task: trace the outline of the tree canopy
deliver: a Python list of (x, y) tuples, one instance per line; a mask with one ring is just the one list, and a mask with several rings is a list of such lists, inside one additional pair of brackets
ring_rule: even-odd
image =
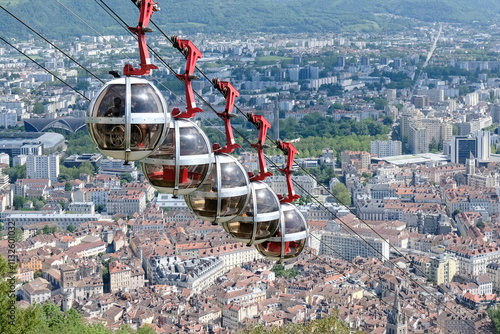
[(340, 182), (336, 184), (332, 190), (333, 195), (338, 199), (339, 203), (348, 206), (351, 204), (351, 197), (349, 191), (346, 186), (342, 183), (340, 183)]
[(73, 308), (64, 313), (60, 309), (60, 307), (49, 301), (43, 305), (38, 304), (34, 304), (25, 309), (17, 307), (14, 303), (15, 317), (15, 321), (11, 321), (10, 313), (11, 301), (15, 301), (15, 296), (9, 299), (10, 285), (7, 279), (11, 277), (11, 271), (9, 265), (4, 257), (0, 255), (0, 333), (5, 334), (50, 334), (54, 333), (75, 334), (110, 334), (114, 333), (125, 334), (153, 334), (154, 330), (150, 327), (143, 327), (136, 331), (131, 330), (128, 326), (124, 326), (116, 332), (105, 328), (102, 323), (94, 324), (90, 324)]

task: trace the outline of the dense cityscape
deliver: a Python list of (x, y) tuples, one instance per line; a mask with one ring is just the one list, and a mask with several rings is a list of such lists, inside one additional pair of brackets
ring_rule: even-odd
[[(53, 42), (99, 78), (94, 77), (45, 42), (20, 38), (9, 42), (53, 74), (49, 74), (10, 46), (0, 45), (0, 216), (3, 228), (0, 252), (11, 263), (10, 226), (15, 226), (16, 306), (25, 310), (37, 304), (56, 306), (56, 311), (114, 331), (128, 327), (138, 333), (235, 333), (260, 329), (269, 330), (334, 318), (339, 332), (404, 333), (500, 333), (499, 295), (500, 283), (500, 139), (497, 128), (500, 123), (500, 27), (492, 24), (488, 29), (446, 24), (425, 24), (401, 33), (277, 34), (239, 36), (203, 35), (188, 36), (204, 55), (197, 64), (208, 77), (229, 80), (240, 93), (235, 103), (242, 111), (265, 115), (272, 125), (270, 137), (289, 141), (298, 137), (295, 180), (300, 198), (295, 203), (310, 225), (305, 251), (294, 261), (278, 264), (261, 256), (254, 247), (232, 240), (221, 227), (200, 220), (190, 211), (182, 197), (159, 193), (146, 181), (140, 165), (110, 158), (99, 153), (87, 132), (85, 117), (89, 104), (105, 81), (113, 79), (108, 73), (138, 59), (136, 40), (129, 36), (90, 36)], [(173, 74), (182, 72), (186, 59), (164, 38), (152, 33), (147, 42), (162, 58), (152, 55), (152, 61), (160, 67), (147, 79), (157, 86), (167, 100), (169, 108), (185, 109), (184, 86)], [(216, 112), (224, 111), (224, 97), (204, 78), (192, 82), (194, 90), (204, 98), (197, 103), (204, 111), (194, 118), (213, 142), (224, 142), (224, 125)], [(287, 193), (286, 178), (276, 169), (284, 166), (287, 158), (273, 147), (264, 151), (272, 162), (268, 167), (274, 175), (264, 180), (276, 194)], [(249, 172), (259, 169), (258, 157), (242, 136), (234, 135), (241, 148), (234, 155)], [(254, 140), (258, 134), (241, 114), (232, 121), (239, 134)], [(56, 78), (76, 88), (76, 92)]]

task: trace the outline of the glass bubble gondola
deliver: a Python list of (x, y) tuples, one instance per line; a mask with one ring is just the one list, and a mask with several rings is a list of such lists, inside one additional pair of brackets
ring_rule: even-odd
[(282, 203), (283, 218), (279, 227), (275, 234), (270, 238), (268, 240), (256, 245), (255, 246), (259, 253), (269, 259), (281, 262), (285, 262), (295, 258), (303, 251), (309, 234), (307, 222), (298, 209), (294, 206), (288, 203)]
[(165, 135), (170, 118), (166, 103), (159, 90), (147, 80), (127, 76), (127, 77), (113, 80), (103, 86), (91, 103), (86, 120), (89, 133), (94, 142), (103, 154), (120, 160), (133, 161), (143, 159), (153, 152), (162, 142)]
[(234, 239), (252, 245), (263, 242), (270, 238), (277, 230), (282, 216), (281, 207), (279, 200), (275, 193), (271, 190), (267, 184), (257, 181), (250, 182), (251, 191), (249, 201), (246, 207), (240, 216), (231, 221), (221, 223), (225, 230)]
[(249, 178), (242, 165), (234, 158), (228, 155), (219, 153), (214, 155), (214, 161), (211, 172), (205, 182), (195, 191), (189, 194), (184, 197), (188, 208), (199, 218), (217, 224), (229, 221), (237, 217), (243, 210), (247, 204), (250, 192)]
[(194, 123), (188, 120), (180, 119), (173, 119), (169, 127), (164, 141), (156, 151), (146, 158), (141, 161), (143, 172), (149, 183), (160, 192), (178, 195), (185, 195), (197, 189), (207, 178), (211, 170), (213, 159), (213, 155), (210, 143), (204, 132)]

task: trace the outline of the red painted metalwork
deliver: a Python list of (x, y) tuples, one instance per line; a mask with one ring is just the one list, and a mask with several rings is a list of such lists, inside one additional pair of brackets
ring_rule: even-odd
[(159, 68), (151, 63), (147, 45), (146, 40), (145, 33), (151, 31), (148, 27), (149, 22), (151, 17), (154, 12), (159, 10), (159, 6), (152, 0), (143, 0), (139, 2), (140, 6), (140, 13), (139, 22), (137, 27), (127, 27), (131, 32), (138, 36), (139, 50), (140, 54), (141, 66), (139, 69), (134, 68), (131, 64), (125, 64), (123, 71), (124, 75), (128, 76), (137, 75), (145, 75), (149, 74), (151, 69), (157, 69)]
[(192, 118), (196, 113), (204, 111), (200, 108), (197, 109), (192, 86), (192, 80), (199, 79), (194, 73), (196, 67), (196, 63), (198, 59), (202, 58), (202, 52), (189, 40), (178, 39), (175, 35), (173, 38), (174, 46), (184, 54), (186, 58), (186, 66), (184, 74), (176, 74), (176, 77), (184, 81), (185, 86), (187, 109), (186, 111), (182, 112), (177, 108), (172, 109), (172, 116), (178, 118)]
[(251, 123), (252, 123), (259, 129), (259, 133), (258, 142), (250, 145), (257, 150), (259, 162), (259, 166), (260, 170), (259, 174), (255, 175), (251, 172), (249, 172), (249, 176), (251, 181), (262, 181), (268, 177), (274, 175), (270, 172), (268, 172), (263, 151), (264, 147), (268, 129), (271, 129), (271, 124), (261, 115), (255, 115), (251, 113), (247, 113), (247, 117)]
[(216, 88), (225, 96), (226, 100), (225, 111), (217, 114), (220, 118), (224, 120), (226, 135), (226, 146), (222, 147), (218, 144), (214, 144), (213, 148), (214, 152), (227, 153), (227, 154), (232, 153), (236, 149), (242, 147), (235, 142), (230, 120), (231, 117), (237, 116), (231, 113), (233, 109), (235, 101), (235, 98), (239, 96), (239, 92), (233, 87), (231, 83), (222, 81), (214, 77), (213, 82)]
[(280, 169), (280, 171), (285, 173), (287, 183), (288, 193), (286, 197), (281, 197), (280, 200), (281, 203), (290, 203), (301, 197), (295, 193), (291, 176), (294, 159), (294, 154), (298, 154), (298, 150), (292, 145), (292, 141), (288, 142), (283, 142), (278, 139), (277, 144), (278, 148), (282, 150), (287, 157), (287, 162), (285, 168)]

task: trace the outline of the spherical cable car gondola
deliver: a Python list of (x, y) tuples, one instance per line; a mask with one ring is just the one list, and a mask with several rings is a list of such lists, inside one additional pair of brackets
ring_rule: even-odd
[(142, 159), (152, 153), (163, 141), (170, 118), (165, 100), (158, 89), (147, 80), (130, 76), (148, 75), (151, 69), (158, 69), (151, 63), (144, 33), (152, 31), (147, 27), (152, 14), (160, 8), (153, 0), (143, 0), (137, 4), (140, 8), (139, 24), (135, 27), (128, 27), (131, 32), (137, 35), (139, 45), (140, 61), (140, 68), (135, 68), (129, 64), (125, 65), (123, 72), (126, 77), (113, 80), (104, 85), (90, 104), (86, 120), (90, 136), (103, 154), (128, 162)]
[(91, 102), (86, 120), (89, 133), (99, 150), (104, 154), (111, 157), (127, 161), (141, 160), (150, 154), (157, 148), (164, 138), (170, 118), (165, 101), (158, 89), (147, 80), (127, 76), (127, 77), (113, 80), (104, 85), (98, 93), (96, 98)]
[(214, 161), (211, 172), (205, 182), (196, 190), (185, 196), (184, 198), (190, 210), (199, 218), (216, 224), (234, 219), (242, 212), (248, 202), (250, 191), (249, 179), (243, 166), (234, 158), (226, 154), (218, 153), (214, 155)]
[(214, 160), (210, 142), (204, 132), (194, 123), (188, 120), (174, 118), (167, 131), (165, 139), (158, 149), (149, 156), (141, 161), (143, 172), (146, 178), (151, 185), (160, 192), (173, 194), (175, 196), (188, 194), (196, 189), (205, 182), (211, 171), (213, 160)]
[(170, 125), (165, 138), (159, 149), (147, 158), (142, 160), (142, 166), (145, 177), (150, 183), (154, 187), (160, 192), (173, 194), (175, 196), (188, 194), (196, 189), (205, 182), (211, 170), (214, 159), (210, 142), (204, 132), (193, 122), (187, 119), (192, 117), (203, 110), (196, 107), (192, 85), (197, 59), (202, 58), (202, 54), (191, 41), (180, 39), (174, 36), (174, 46), (183, 52), (186, 57), (185, 73), (176, 75), (179, 79), (184, 80), (187, 106), (187, 111), (182, 111), (177, 108), (172, 110), (173, 120)]
[(248, 204), (239, 216), (230, 221), (221, 223), (225, 230), (233, 239), (252, 245), (266, 241), (275, 233), (279, 226), (282, 217), (281, 206), (275, 193), (271, 190), (267, 184), (259, 181), (250, 182), (250, 195)]
[(186, 203), (198, 218), (217, 224), (229, 221), (237, 217), (243, 211), (247, 204), (250, 196), (250, 182), (247, 174), (244, 168), (237, 160), (226, 153), (230, 153), (241, 146), (235, 143), (230, 122), (231, 114), (234, 104), (234, 100), (239, 94), (237, 90), (228, 82), (219, 82), (217, 78), (213, 80), (216, 85), (226, 97), (226, 104), (225, 111), (217, 114), (224, 120), (225, 126), (227, 143), (223, 148), (214, 143), (214, 161), (211, 172), (206, 181), (195, 191), (185, 196)]
[(260, 168), (260, 173), (257, 175), (251, 175), (250, 190), (250, 196), (248, 204), (238, 217), (230, 221), (222, 223), (223, 229), (234, 239), (252, 245), (264, 242), (274, 234), (278, 228), (282, 217), (281, 206), (278, 198), (268, 185), (260, 181), (271, 175), (267, 170), (263, 150), (267, 131), (270, 127), (270, 123), (262, 116), (258, 115), (253, 115), (249, 113), (247, 117), (259, 130), (259, 139), (257, 143), (251, 146), (257, 148)]
[(289, 204), (300, 197), (294, 191), (291, 175), (294, 155), (298, 152), (295, 147), (289, 142), (285, 142), (277, 141), (278, 146), (287, 156), (286, 168), (280, 170), (285, 173), (286, 177), (288, 192), (287, 196), (281, 199), (281, 208), (283, 216), (278, 229), (269, 239), (255, 246), (259, 253), (269, 259), (281, 262), (285, 262), (295, 258), (302, 252), (306, 244), (307, 239), (309, 235), (308, 225), (305, 219), (298, 209), (294, 205)]
[(306, 244), (307, 239), (309, 235), (308, 226), (306, 220), (300, 212), (295, 206), (288, 203), (283, 203), (282, 206), (283, 218), (279, 227), (275, 234), (265, 241), (255, 246), (260, 254), (269, 259), (281, 262), (285, 262), (295, 258), (302, 252)]

